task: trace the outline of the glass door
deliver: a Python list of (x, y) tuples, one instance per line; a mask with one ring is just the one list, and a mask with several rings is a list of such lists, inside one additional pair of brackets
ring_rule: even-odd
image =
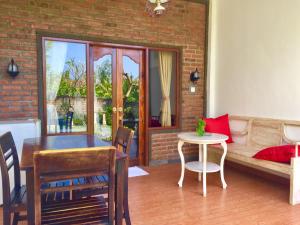
[(115, 66), (114, 68), (116, 54), (116, 50), (111, 48), (92, 47), (93, 69), (93, 74), (92, 78), (94, 86), (93, 101), (94, 128), (94, 132), (102, 141), (112, 142), (117, 127), (115, 115), (113, 113), (113, 108), (116, 104), (116, 100), (114, 92), (116, 85), (113, 85), (113, 81), (115, 83), (116, 79)]
[(122, 85), (122, 90), (121, 97), (119, 100), (119, 105), (123, 109), (119, 116), (119, 121), (122, 126), (132, 129), (134, 132), (134, 136), (131, 145), (130, 154), (131, 164), (137, 164), (143, 161), (143, 157), (144, 139), (145, 135), (144, 134), (144, 86), (142, 74), (143, 74), (143, 52), (139, 50), (120, 49), (118, 54), (119, 58), (119, 67), (121, 68), (122, 76), (120, 76), (120, 82)]
[(144, 106), (143, 108), (144, 100), (144, 86), (142, 77), (143, 71), (143, 51), (139, 50), (134, 50), (115, 48), (111, 48), (96, 46), (91, 46), (92, 58), (92, 82), (94, 85), (93, 94), (94, 108), (93, 106), (94, 124), (93, 132), (101, 139), (108, 142), (113, 142), (118, 127), (123, 126), (132, 129), (134, 132), (134, 137), (131, 146), (130, 156), (131, 164), (136, 164), (143, 163), (142, 153), (144, 145), (143, 135), (144, 129)]

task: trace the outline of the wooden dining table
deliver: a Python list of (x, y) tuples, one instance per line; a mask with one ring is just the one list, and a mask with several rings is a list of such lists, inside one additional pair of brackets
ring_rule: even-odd
[[(20, 169), (25, 171), (26, 175), (27, 197), (27, 204), (28, 224), (30, 225), (34, 224), (35, 219), (34, 182), (33, 154), (36, 151), (64, 149), (80, 148), (95, 147), (107, 146), (111, 146), (111, 142), (101, 141), (97, 136), (93, 135), (62, 135), (58, 136), (44, 136), (36, 138), (24, 139), (23, 147), (20, 165)], [(124, 197), (128, 195), (128, 164), (127, 155), (122, 152), (118, 151), (116, 157), (116, 195), (115, 206), (116, 210), (115, 221), (117, 225), (122, 224), (123, 215), (124, 211), (123, 204), (126, 205), (124, 201), (128, 201), (128, 198)]]

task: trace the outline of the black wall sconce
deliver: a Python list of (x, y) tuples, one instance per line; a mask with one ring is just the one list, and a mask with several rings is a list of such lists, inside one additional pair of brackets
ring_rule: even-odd
[(19, 74), (19, 70), (17, 64), (15, 64), (14, 59), (11, 59), (11, 61), (8, 66), (7, 73), (13, 78), (14, 78)]
[(196, 69), (196, 70), (192, 72), (191, 72), (190, 76), (190, 80), (194, 83), (198, 80), (199, 80), (200, 76), (200, 74), (197, 68)]

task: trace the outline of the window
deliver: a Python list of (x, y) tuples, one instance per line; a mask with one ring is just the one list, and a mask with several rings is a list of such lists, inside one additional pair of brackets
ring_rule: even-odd
[(149, 127), (178, 127), (178, 113), (177, 106), (178, 94), (177, 87), (178, 83), (177, 78), (177, 61), (178, 53), (175, 51), (165, 51), (149, 50), (149, 76), (148, 80), (149, 82), (148, 86), (149, 94), (149, 119)]
[(44, 45), (45, 53), (44, 51), (45, 59), (45, 74), (44, 74), (46, 106), (45, 110), (46, 114), (46, 129), (47, 134), (79, 132), (87, 132), (87, 109), (86, 105), (87, 99), (86, 47), (86, 44), (51, 40), (45, 40)]

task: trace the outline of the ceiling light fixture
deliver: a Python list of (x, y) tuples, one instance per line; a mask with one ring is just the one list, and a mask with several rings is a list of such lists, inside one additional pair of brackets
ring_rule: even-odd
[(158, 16), (163, 14), (167, 7), (167, 2), (168, 4), (169, 0), (147, 0), (146, 6), (146, 10), (150, 16)]

